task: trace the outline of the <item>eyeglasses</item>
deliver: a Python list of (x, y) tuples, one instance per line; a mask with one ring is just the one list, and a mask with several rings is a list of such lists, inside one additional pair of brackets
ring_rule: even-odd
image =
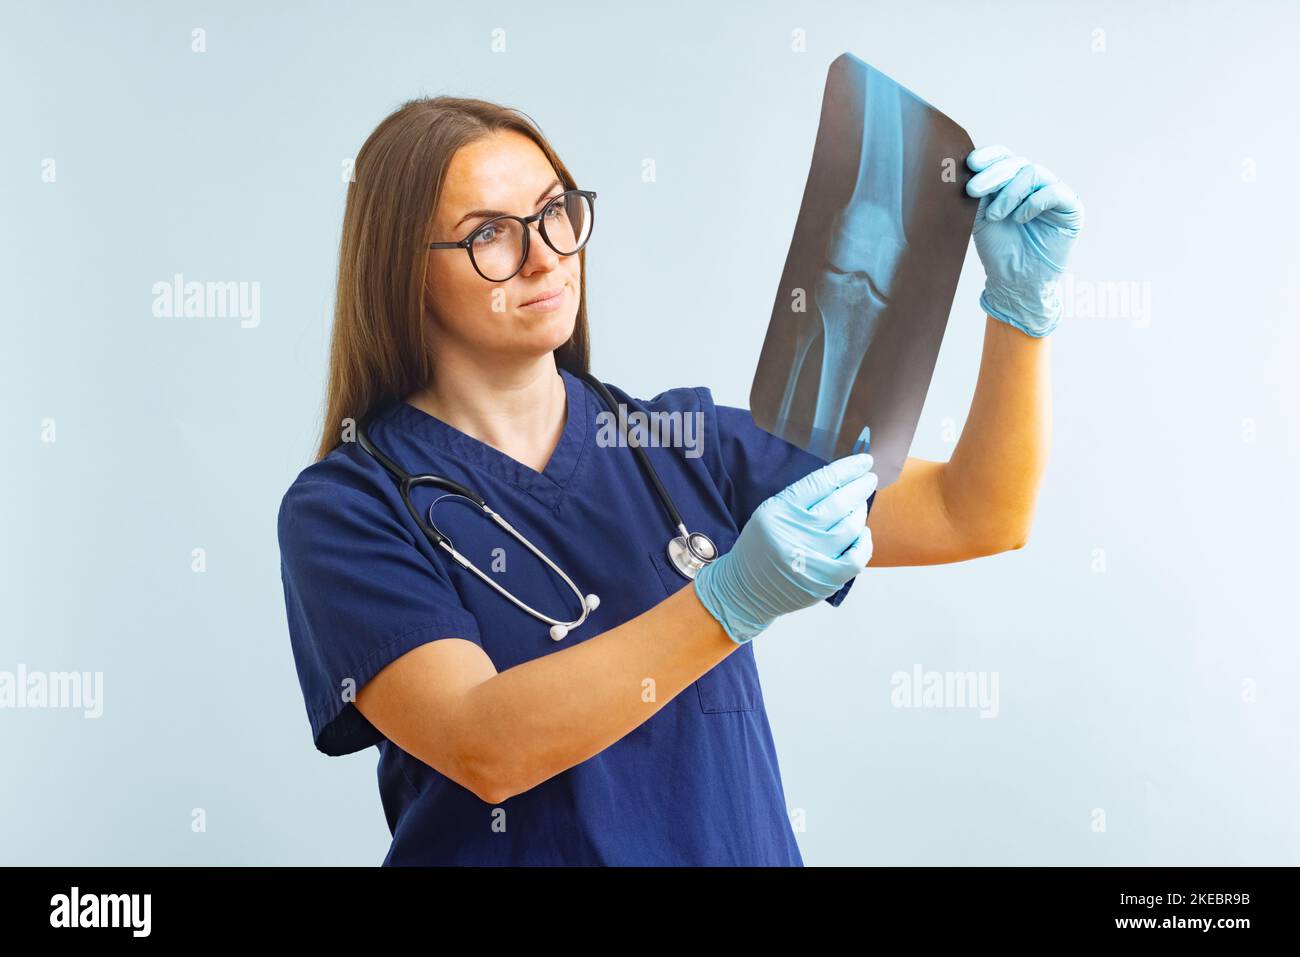
[(504, 215), (488, 220), (460, 241), (430, 243), (428, 249), (465, 249), (476, 271), (489, 282), (506, 282), (520, 271), (528, 257), (530, 245), (530, 224), (537, 222), (542, 240), (560, 256), (570, 256), (582, 249), (589, 240), (594, 222), (594, 191), (573, 189), (557, 195), (538, 213), (527, 217)]

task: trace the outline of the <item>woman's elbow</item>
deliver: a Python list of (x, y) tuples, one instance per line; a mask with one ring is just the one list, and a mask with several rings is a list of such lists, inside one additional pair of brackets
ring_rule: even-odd
[(1030, 528), (1027, 524), (1023, 526), (1011, 526), (996, 540), (1000, 543), (996, 548), (997, 552), (1013, 551), (1023, 548), (1029, 540)]
[(522, 790), (514, 784), (514, 775), (507, 767), (507, 762), (495, 750), (490, 742), (470, 743), (458, 750), (452, 767), (446, 775), (468, 790), (486, 804), (495, 806)]
[(468, 788), (481, 800), (488, 805), (495, 806), (518, 794), (528, 791), (540, 781), (519, 773), (498, 769), (494, 770), (485, 768), (467, 777), (473, 786)]
[(493, 806), (498, 805), (512, 795), (502, 780), (484, 769), (474, 770), (463, 769), (458, 776), (458, 782), (484, 803)]
[(971, 539), (970, 557), (984, 557), (1024, 548), (1028, 541), (1030, 529), (1028, 524), (1008, 523), (997, 527)]
[(494, 787), (490, 785), (473, 788), (472, 791), (479, 800), (490, 806), (498, 806), (514, 794), (507, 789)]
[(495, 806), (518, 794), (526, 791), (540, 783), (541, 778), (529, 767), (518, 747), (508, 743), (479, 739), (480, 743), (458, 754), (456, 780), (486, 804)]

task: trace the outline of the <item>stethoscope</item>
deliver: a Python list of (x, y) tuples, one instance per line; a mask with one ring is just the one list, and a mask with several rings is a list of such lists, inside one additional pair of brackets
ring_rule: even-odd
[[(404, 505), (431, 545), (442, 548), (457, 563), (477, 576), (526, 613), (550, 625), (550, 637), (556, 641), (563, 639), (569, 631), (581, 625), (599, 605), (599, 597), (593, 593), (584, 596), (569, 576), (487, 504), (482, 497), (467, 487), (448, 478), (434, 474), (411, 475), (403, 470), (370, 442), (363, 422), (357, 429), (356, 436), (361, 447), (381, 464), (397, 482)], [(479, 507), (483, 513), (527, 548), (560, 577), (577, 597), (582, 607), (581, 615), (573, 621), (560, 621), (541, 612), (520, 600), (455, 549), (451, 539), (439, 531), (433, 521), (433, 509), (437, 502), (449, 496), (459, 496)], [(659, 497), (672, 524), (679, 534), (668, 541), (667, 554), (674, 568), (688, 580), (694, 579), (699, 570), (717, 558), (717, 550), (712, 540), (702, 532), (689, 532), (643, 447), (630, 439), (624, 430), (623, 438), (637, 455), (643, 471)], [(446, 492), (429, 506), (428, 520), (419, 514), (411, 500), (411, 490), (422, 484), (442, 489)], [(623, 428), (616, 401), (605, 385), (587, 371), (578, 376), (594, 388)]]

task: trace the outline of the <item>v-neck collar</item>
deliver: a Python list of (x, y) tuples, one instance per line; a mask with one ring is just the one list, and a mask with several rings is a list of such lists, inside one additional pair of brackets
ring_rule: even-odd
[(404, 401), (395, 402), (385, 415), (387, 421), (427, 441), (474, 469), (483, 471), (526, 491), (553, 511), (558, 511), (568, 485), (576, 473), (591, 432), (587, 388), (577, 376), (560, 367), (559, 372), (565, 384), (566, 400), (566, 421), (560, 438), (545, 468), (539, 472), (490, 445), (457, 429), (440, 419)]

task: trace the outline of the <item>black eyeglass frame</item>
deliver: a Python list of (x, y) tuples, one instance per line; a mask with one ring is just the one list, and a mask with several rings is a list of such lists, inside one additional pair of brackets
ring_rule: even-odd
[[(594, 228), (596, 191), (571, 188), (555, 196), (539, 212), (527, 217), (509, 215), (497, 216), (482, 223), (462, 240), (453, 242), (436, 242), (428, 244), (428, 249), (445, 249), (464, 248), (476, 272), (487, 281), (497, 283), (505, 282), (517, 275), (527, 261), (530, 250), (531, 231), (530, 224), (536, 220), (539, 225), (539, 232), (544, 242), (560, 256), (574, 255), (581, 251), (589, 241)], [(503, 279), (493, 279), (486, 276), (478, 266), (472, 251), (472, 243), (480, 231), (503, 220), (513, 220), (521, 223), (523, 238), (521, 259), (513, 273)], [(578, 194), (588, 199), (590, 208), (590, 224), (586, 238), (573, 252), (564, 253), (554, 245), (546, 234), (543, 218), (553, 205), (567, 198), (571, 194)]]

